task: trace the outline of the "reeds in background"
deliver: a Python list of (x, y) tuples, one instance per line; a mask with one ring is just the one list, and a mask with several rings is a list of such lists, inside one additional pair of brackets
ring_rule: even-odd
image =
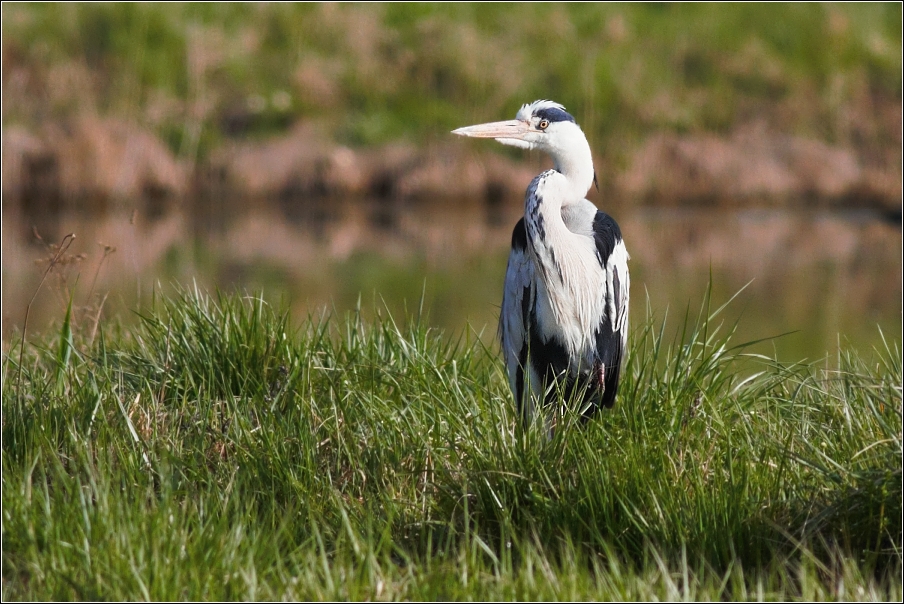
[[(295, 150), (281, 163), (291, 165), (303, 190), (376, 191), (386, 179), (402, 179), (427, 146), (435, 162), (467, 165), (448, 143), (448, 131), (464, 124), (511, 116), (521, 103), (550, 96), (567, 105), (591, 137), (604, 190), (623, 198), (686, 204), (713, 197), (719, 203), (767, 198), (794, 205), (803, 196), (831, 204), (877, 207), (900, 216), (901, 10), (896, 3), (742, 5), (619, 5), (351, 4), (202, 6), (190, 3), (170, 6), (116, 4), (15, 4), (3, 8), (4, 194), (56, 177), (64, 197), (178, 197), (195, 187), (210, 189), (225, 175), (229, 188), (255, 195), (239, 157), (279, 149), (260, 141), (283, 140)], [(461, 174), (447, 168), (439, 185), (402, 186), (397, 192), (410, 195), (471, 195), (473, 186), (458, 187)], [(257, 175), (274, 195), (292, 185), (271, 161), (261, 161)], [(387, 164), (383, 154), (370, 155), (364, 149), (411, 146)], [(318, 173), (315, 165), (341, 169), (339, 179)]]

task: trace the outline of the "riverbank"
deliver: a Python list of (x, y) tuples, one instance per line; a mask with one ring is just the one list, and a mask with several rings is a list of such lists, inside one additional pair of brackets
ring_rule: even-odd
[[(33, 131), (17, 125), (6, 129), (3, 140), (3, 183), (4, 211), (20, 211), (25, 218), (67, 211), (103, 213), (126, 200), (139, 200), (142, 211), (151, 216), (162, 214), (174, 205), (212, 199), (307, 199), (330, 196), (416, 200), (427, 199), (468, 199), (488, 206), (520, 203), (528, 181), (544, 166), (545, 159), (534, 155), (518, 160), (469, 143), (451, 140), (422, 147), (397, 142), (368, 148), (353, 148), (336, 143), (314, 122), (301, 122), (284, 134), (257, 141), (238, 141), (213, 149), (208, 157), (193, 165), (175, 155), (151, 132), (125, 120), (94, 116), (44, 124)], [(869, 162), (852, 149), (748, 125), (730, 134), (651, 135), (626, 152), (625, 166), (618, 166), (605, 154), (596, 161), (601, 192), (590, 194), (602, 205), (816, 207), (876, 210), (900, 222), (902, 185), (899, 168)]]
[(565, 104), (586, 131), (594, 152), (604, 205), (794, 205), (873, 208), (901, 221), (901, 7), (892, 3), (807, 5), (528, 5), (388, 4), (234, 5), (24, 4), (3, 5), (3, 208), (37, 216), (73, 209), (97, 214), (137, 197), (150, 217), (191, 199), (350, 196), (413, 199), (444, 197), (494, 204), (520, 203), (526, 184), (542, 165), (542, 159), (454, 139), (448, 132), (462, 125), (511, 117), (522, 102), (550, 96)]

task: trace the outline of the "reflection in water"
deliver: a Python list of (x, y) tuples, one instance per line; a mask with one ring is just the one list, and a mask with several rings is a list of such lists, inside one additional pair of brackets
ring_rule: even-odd
[[(394, 314), (417, 309), (422, 295), (432, 324), (459, 332), (469, 324), (486, 341), (493, 340), (511, 231), (521, 208), (461, 201), (432, 204), (383, 200), (366, 203), (324, 199), (307, 203), (290, 197), (269, 205), (242, 200), (209, 200), (190, 214), (170, 213), (155, 220), (134, 220), (129, 212), (108, 218), (60, 217), (59, 230), (76, 233), (71, 262), (45, 284), (31, 312), (29, 331), (34, 333), (61, 319), (70, 289), (84, 322), (91, 322), (104, 296), (103, 315), (132, 320), (129, 310), (148, 304), (154, 290), (172, 291), (174, 283), (264, 292), (267, 299), (288, 304), (297, 320), (328, 307), (341, 313), (355, 308), (360, 298), (368, 313), (384, 307)], [(723, 315), (728, 326), (740, 318), (736, 342), (791, 332), (797, 333), (758, 346), (756, 350), (788, 360), (819, 357), (836, 349), (839, 334), (864, 351), (882, 344), (877, 325), (892, 339), (901, 340), (901, 230), (868, 214), (763, 210), (621, 209), (615, 211), (631, 255), (632, 317), (636, 325), (649, 308), (661, 318), (668, 308), (674, 326), (687, 310), (695, 316), (712, 274), (715, 307), (749, 284)], [(39, 282), (46, 250), (32, 243), (26, 225), (5, 215), (3, 223), (3, 329), (5, 348), (13, 327), (21, 326), (26, 306)], [(114, 246), (117, 251), (103, 260), (103, 246)]]

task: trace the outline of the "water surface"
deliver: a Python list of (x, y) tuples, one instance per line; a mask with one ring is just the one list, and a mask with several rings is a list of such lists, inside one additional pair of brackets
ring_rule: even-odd
[[(400, 317), (424, 309), (426, 321), (453, 334), (471, 330), (489, 343), (494, 339), (511, 230), (521, 208), (448, 201), (442, 203), (322, 200), (284, 203), (244, 201), (204, 212), (174, 211), (152, 219), (126, 210), (104, 216), (60, 216), (44, 227), (47, 242), (73, 231), (77, 236), (67, 254), (69, 262), (49, 275), (34, 303), (28, 325), (31, 334), (47, 329), (62, 318), (69, 292), (73, 292), (79, 322), (88, 327), (114, 316), (133, 321), (132, 310), (148, 306), (154, 291), (171, 292), (176, 284), (264, 293), (266, 298), (289, 307), (297, 324), (309, 313), (353, 311), (360, 304), (367, 314), (380, 310)], [(880, 330), (896, 342), (901, 340), (901, 228), (871, 214), (820, 211), (615, 208), (610, 210), (620, 224), (631, 256), (631, 314), (635, 325), (649, 312), (678, 322), (687, 312), (696, 315), (711, 280), (714, 309), (742, 290), (721, 316), (728, 327), (737, 322), (736, 342), (792, 333), (757, 346), (754, 350), (789, 360), (816, 359), (833, 354), (842, 340), (865, 352), (882, 344)], [(5, 214), (3, 225), (3, 341), (24, 321), (25, 308), (37, 288), (50, 250), (35, 241), (25, 220)]]

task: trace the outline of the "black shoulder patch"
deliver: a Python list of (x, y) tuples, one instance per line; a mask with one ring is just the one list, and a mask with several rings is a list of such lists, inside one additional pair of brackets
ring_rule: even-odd
[(550, 122), (558, 122), (569, 121), (576, 124), (574, 117), (565, 111), (561, 109), (553, 107), (554, 108), (547, 108), (536, 111), (535, 115), (540, 118), (548, 120)]
[(601, 265), (605, 267), (612, 252), (618, 242), (622, 240), (622, 236), (618, 225), (612, 217), (601, 211), (598, 211), (594, 219), (593, 225), (594, 237), (597, 251)]
[(527, 237), (524, 218), (522, 217), (515, 226), (512, 233), (511, 247), (516, 250), (523, 251), (527, 249)]

